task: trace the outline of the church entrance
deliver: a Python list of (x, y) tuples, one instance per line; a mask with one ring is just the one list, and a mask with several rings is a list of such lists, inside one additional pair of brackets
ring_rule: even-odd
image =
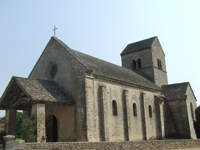
[(53, 115), (51, 115), (47, 117), (46, 122), (46, 132), (47, 140), (45, 141), (50, 142), (56, 142), (58, 141), (57, 130), (57, 120), (55, 116)]

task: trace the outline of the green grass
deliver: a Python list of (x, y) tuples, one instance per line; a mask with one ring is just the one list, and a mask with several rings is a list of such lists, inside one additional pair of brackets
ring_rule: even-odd
[(24, 140), (21, 138), (16, 138), (16, 140)]

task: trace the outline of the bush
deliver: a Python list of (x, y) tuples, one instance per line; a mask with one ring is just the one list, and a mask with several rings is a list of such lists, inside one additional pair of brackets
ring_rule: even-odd
[(37, 127), (36, 126), (36, 122), (34, 118), (35, 117), (30, 116), (32, 117), (24, 118), (22, 124), (21, 128), (20, 132), (21, 130), (22, 139), (26, 141), (24, 142), (36, 142), (36, 136), (37, 138), (36, 131)]
[(20, 132), (22, 124), (23, 114), (22, 112), (17, 112), (17, 116), (16, 129), (16, 138), (21, 138), (21, 132)]
[(5, 131), (0, 131), (0, 143), (3, 143), (3, 136), (7, 135), (6, 134)]

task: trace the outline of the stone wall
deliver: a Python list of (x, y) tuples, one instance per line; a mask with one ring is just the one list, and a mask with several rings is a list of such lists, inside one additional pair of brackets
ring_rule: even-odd
[[(75, 123), (74, 108), (75, 108), (73, 104), (73, 106), (69, 106), (53, 105), (46, 105), (46, 110), (45, 108), (46, 114), (45, 112), (46, 116), (46, 125), (47, 123), (47, 118), (53, 115), (54, 116), (56, 117), (57, 121), (57, 134), (58, 142), (72, 142), (76, 140), (75, 129)], [(50, 130), (48, 129), (46, 128), (46, 130)]]
[(122, 56), (121, 59), (122, 63), (122, 67), (124, 67), (128, 69), (132, 70), (132, 62), (134, 59), (136, 62), (139, 57), (141, 59), (141, 63), (142, 67), (141, 69), (136, 68), (138, 69), (134, 70), (139, 73), (140, 74), (141, 74), (146, 78), (152, 82), (154, 82), (154, 75), (153, 71), (152, 54), (150, 49), (146, 49), (142, 50), (135, 52), (130, 53)]
[(74, 143), (70, 142), (70, 143), (65, 142), (49, 143), (26, 143), (25, 146), (25, 150), (31, 150), (38, 149), (36, 150), (49, 149), (57, 149), (61, 150), (61, 149), (80, 150), (90, 150), (88, 149), (95, 150), (107, 150), (105, 149), (114, 150), (135, 150), (133, 149), (142, 150), (163, 150), (172, 149), (191, 148), (195, 148), (200, 147), (200, 140), (152, 140), (150, 141), (142, 141), (132, 142), (134, 141), (126, 142), (78, 142)]
[(186, 92), (187, 97), (186, 102), (187, 111), (186, 109), (187, 113), (187, 116), (189, 125), (190, 133), (191, 138), (196, 139), (196, 134), (194, 128), (194, 120), (196, 120), (195, 115), (195, 110), (197, 106), (196, 105), (196, 97), (195, 99), (194, 94), (190, 86), (191, 85), (189, 85)]
[(188, 120), (188, 116), (186, 102), (185, 100), (169, 100), (165, 102), (165, 119), (166, 135), (167, 139), (168, 137), (173, 138), (191, 138), (190, 133), (189, 123)]
[[(133, 70), (147, 79), (154, 83), (160, 87), (163, 85), (164, 85), (168, 84), (166, 68), (165, 59), (165, 55), (159, 42), (158, 38), (156, 38), (153, 43), (151, 49), (149, 49), (149, 48), (137, 51), (123, 55), (121, 59), (122, 59), (122, 66), (131, 70), (132, 70), (132, 62), (133, 60), (137, 61), (138, 58), (140, 58), (142, 66), (142, 68), (138, 68), (135, 70)], [(161, 60), (162, 64), (162, 70), (158, 69), (158, 66), (157, 59)]]
[[(148, 140), (157, 138), (156, 113), (157, 113), (155, 105), (155, 100), (154, 95), (159, 95), (160, 93), (145, 90), (131, 87), (127, 86), (119, 85), (118, 84), (105, 81), (94, 78), (88, 77), (86, 80), (86, 98), (87, 130), (87, 135), (88, 141), (133, 141), (146, 139)], [(117, 115), (113, 115), (113, 101), (115, 101), (117, 105)], [(133, 103), (136, 107), (136, 115), (134, 115), (133, 110)], [(152, 114), (150, 118), (149, 111), (149, 107), (151, 107), (151, 112)], [(141, 103), (143, 97), (145, 103), (141, 104)], [(144, 95), (141, 98), (141, 93)], [(163, 121), (160, 125), (161, 126), (163, 125)]]
[[(57, 65), (57, 72), (54, 78), (50, 79), (57, 83), (69, 93), (70, 93), (70, 95), (76, 102), (74, 113), (75, 119), (75, 128), (76, 140), (79, 141), (87, 141), (86, 119), (85, 96), (84, 90), (85, 88), (84, 79), (85, 67), (72, 55), (61, 45), (55, 40), (55, 37), (52, 37), (50, 41), (43, 52), (29, 76), (29, 78), (34, 78), (38, 79), (49, 80), (48, 75), (47, 77), (49, 63), (50, 64), (52, 62)], [(71, 139), (74, 138), (74, 134), (71, 138)], [(64, 137), (61, 138), (64, 139)]]

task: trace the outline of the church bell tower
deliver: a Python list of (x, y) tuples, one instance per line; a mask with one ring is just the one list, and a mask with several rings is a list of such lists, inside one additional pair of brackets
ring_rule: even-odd
[(152, 38), (129, 44), (126, 47), (121, 54), (122, 63), (122, 67), (124, 67), (133, 71), (139, 74), (154, 83), (158, 86), (160, 87), (164, 85), (168, 84), (166, 68), (165, 59), (165, 55), (163, 51), (159, 41), (157, 37), (152, 37)]

